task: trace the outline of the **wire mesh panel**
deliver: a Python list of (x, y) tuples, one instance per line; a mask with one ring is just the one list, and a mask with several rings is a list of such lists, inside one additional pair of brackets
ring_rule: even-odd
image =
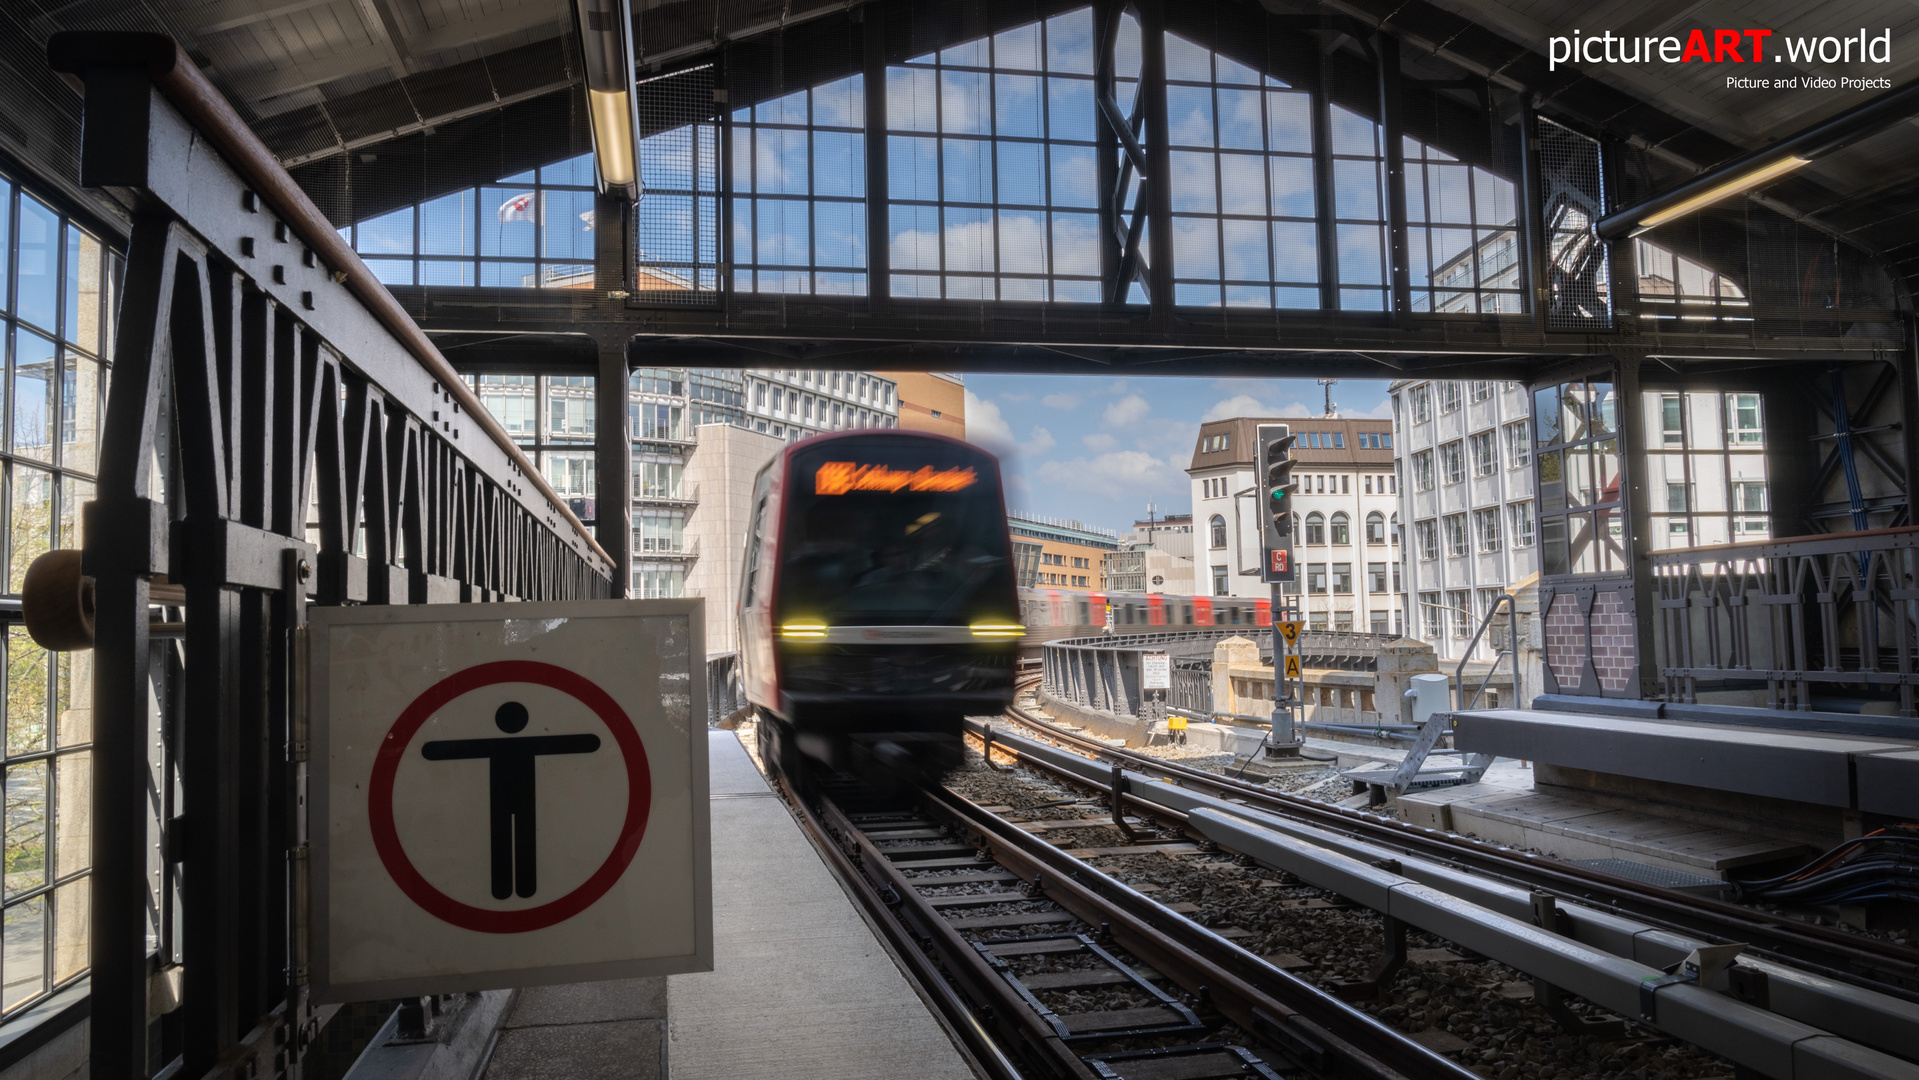
[(1547, 242), (1548, 324), (1552, 329), (1596, 329), (1612, 326), (1612, 299), (1606, 245), (1597, 235), (1596, 224), (1605, 209), (1599, 144), (1594, 140), (1542, 117), (1538, 122), (1538, 150), (1544, 228)]
[(714, 72), (710, 65), (642, 81), (636, 86), (641, 138), (639, 149), (643, 196), (637, 208), (633, 300), (644, 305), (705, 306), (718, 302), (719, 198), (718, 118), (714, 98)]

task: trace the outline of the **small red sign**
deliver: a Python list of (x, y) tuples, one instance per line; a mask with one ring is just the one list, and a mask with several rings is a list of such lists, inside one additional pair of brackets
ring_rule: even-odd
[(1271, 573), (1286, 573), (1288, 569), (1289, 552), (1283, 549), (1278, 549), (1270, 551), (1271, 567)]

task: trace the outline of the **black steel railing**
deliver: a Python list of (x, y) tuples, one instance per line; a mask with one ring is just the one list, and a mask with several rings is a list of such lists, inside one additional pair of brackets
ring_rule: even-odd
[(1848, 712), (1876, 700), (1896, 708), (1900, 716), (1915, 717), (1916, 649), (1919, 644), (1919, 527), (1772, 540), (1656, 553), (1651, 556), (1659, 608), (1653, 645), (1668, 701), (1695, 702), (1702, 691), (1763, 691), (1764, 704), (1779, 709), (1841, 708)]
[[(91, 1076), (99, 1080), (173, 1076), (290, 1077), (329, 1013), (306, 994), (306, 738), (298, 638), (309, 604), (586, 599), (615, 593), (612, 561), (326, 220), (170, 39), (148, 34), (59, 33), (49, 45), (52, 66), (85, 82), (82, 183), (111, 191), (134, 210), (96, 499), (85, 507), (83, 568), (95, 591)], [(163, 640), (150, 621), (161, 595), (180, 632)]]

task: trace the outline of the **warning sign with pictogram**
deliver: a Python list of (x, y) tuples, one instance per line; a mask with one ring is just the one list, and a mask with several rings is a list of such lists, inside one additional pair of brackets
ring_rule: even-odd
[(702, 610), (697, 599), (496, 605), (316, 608), (306, 633), (311, 726), (309, 978), (317, 1001), (347, 1001), (711, 970), (712, 948)]
[(1284, 677), (1289, 678), (1301, 677), (1302, 672), (1300, 660), (1297, 655), (1287, 655), (1285, 658)]

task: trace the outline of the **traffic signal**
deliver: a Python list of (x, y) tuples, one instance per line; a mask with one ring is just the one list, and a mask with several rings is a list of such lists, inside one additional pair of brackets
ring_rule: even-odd
[(1261, 577), (1267, 583), (1292, 582), (1296, 580), (1296, 569), (1293, 564), (1293, 545), (1292, 526), (1297, 480), (1291, 475), (1294, 464), (1291, 452), (1297, 436), (1290, 434), (1287, 424), (1260, 424), (1256, 431), (1256, 482), (1259, 486), (1259, 510), (1262, 540)]

